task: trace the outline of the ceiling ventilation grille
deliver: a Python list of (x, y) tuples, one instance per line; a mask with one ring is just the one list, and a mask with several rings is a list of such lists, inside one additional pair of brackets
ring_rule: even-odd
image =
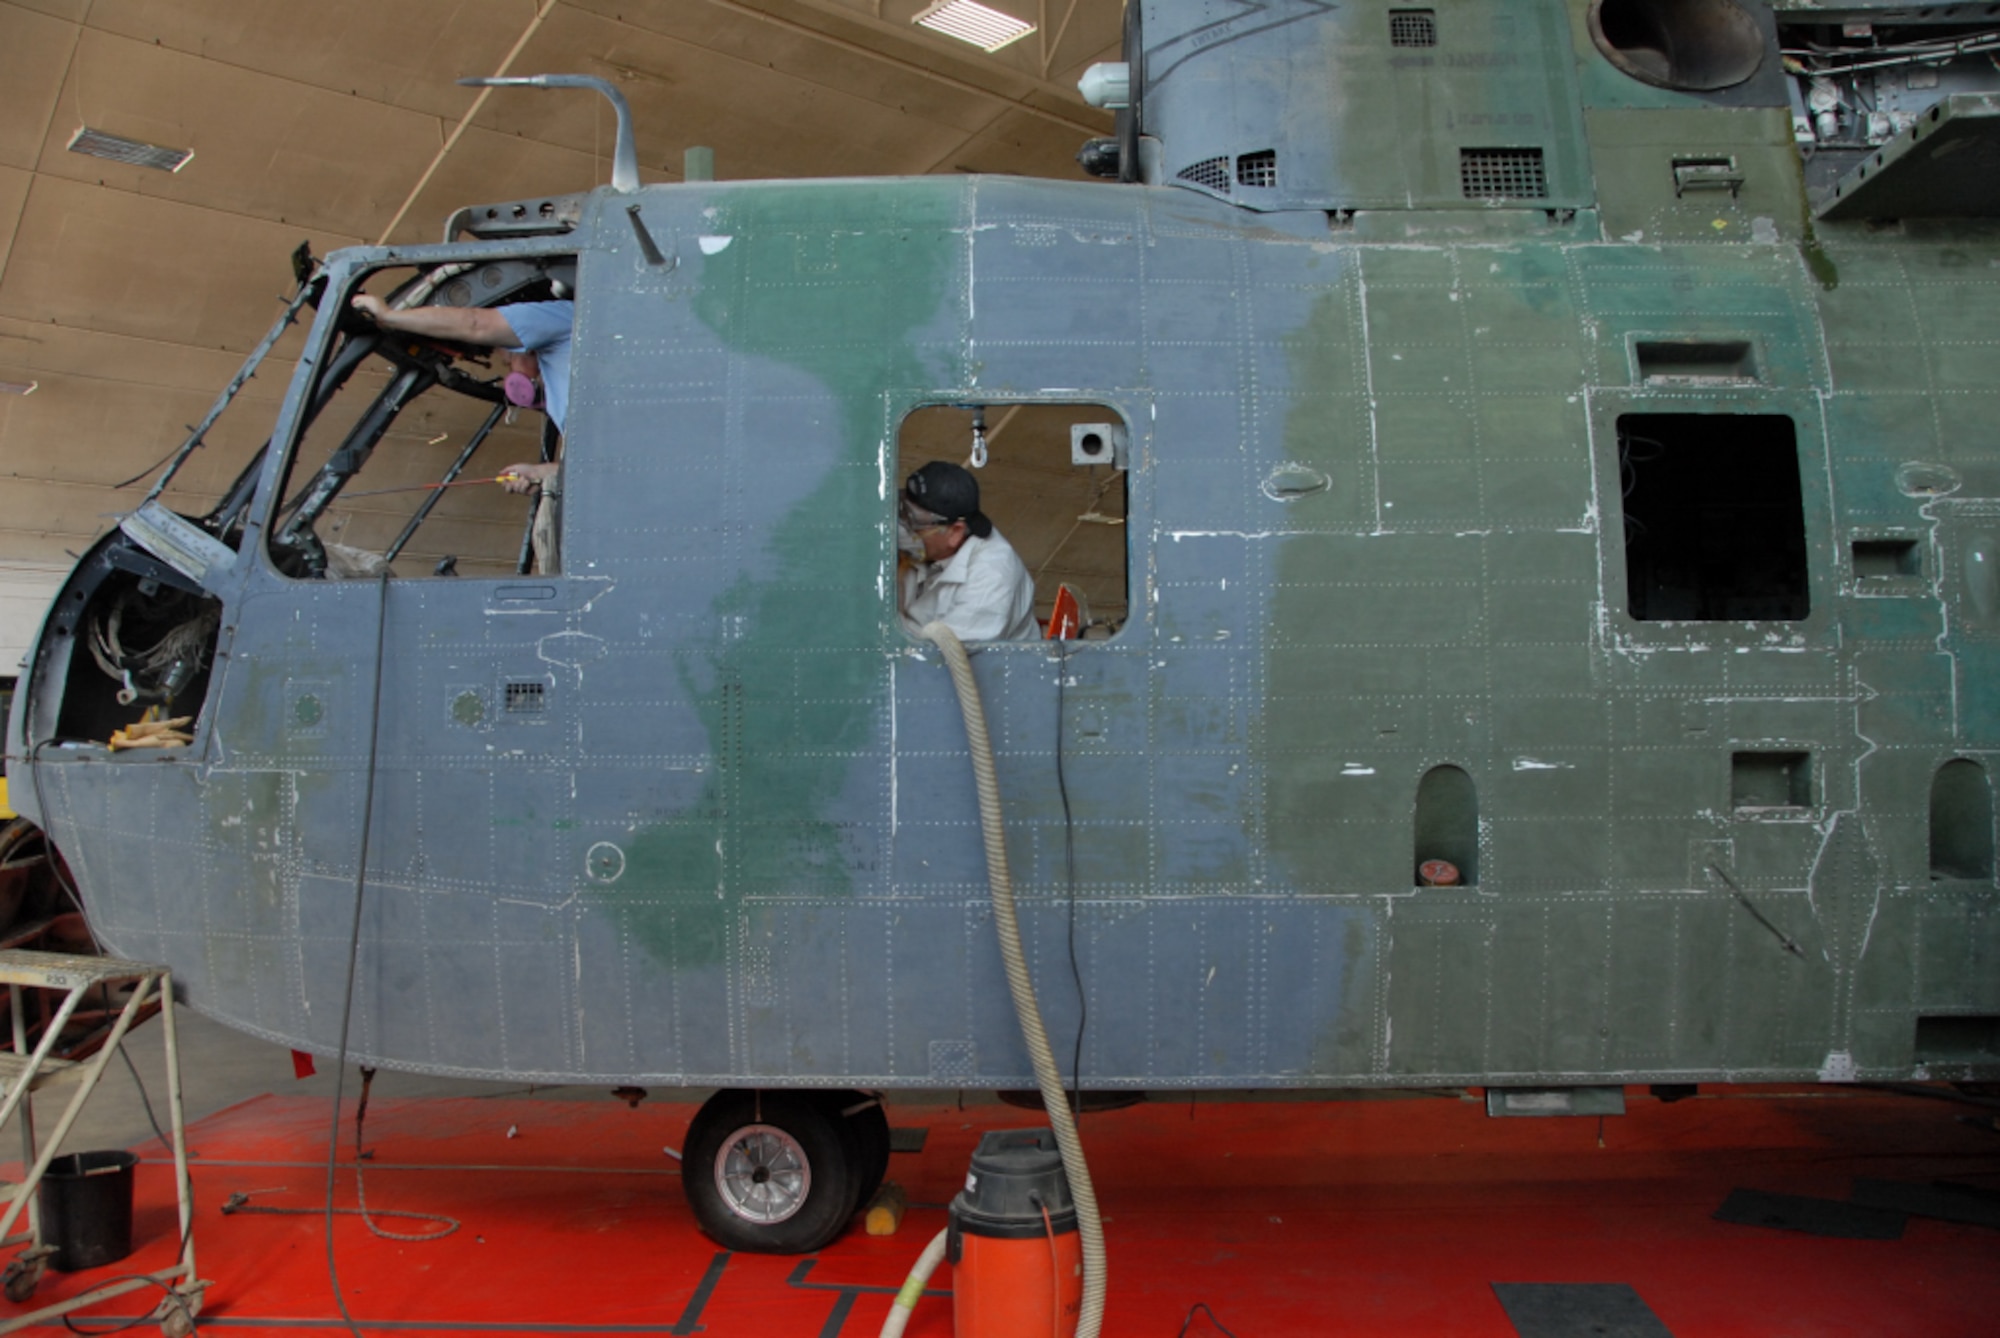
[(151, 145), (86, 127), (78, 128), (67, 144), (68, 150), (117, 162), (176, 173), (192, 159), (194, 151)]
[(1392, 10), (1389, 15), (1391, 43), (1393, 47), (1436, 47), (1437, 37), (1434, 10), (1420, 10)]
[(1035, 25), (970, 0), (936, 0), (915, 17), (914, 23), (974, 45), (990, 53), (998, 50), (1036, 30)]
[(1541, 148), (1497, 148), (1475, 149), (1467, 148), (1460, 151), (1461, 178), (1463, 195), (1467, 199), (1547, 198), (1548, 188)]
[(1177, 175), (1177, 179), (1223, 194), (1228, 194), (1231, 186), (1231, 165), (1229, 157), (1223, 156), (1200, 161), (1181, 170)]

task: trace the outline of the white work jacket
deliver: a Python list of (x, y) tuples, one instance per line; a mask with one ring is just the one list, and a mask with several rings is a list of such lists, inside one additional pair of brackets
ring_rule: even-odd
[(923, 625), (942, 620), (962, 641), (1029, 640), (1038, 638), (1041, 632), (1033, 613), (1034, 589), (1032, 577), (1008, 542), (996, 530), (987, 538), (970, 536), (952, 557), (940, 564), (920, 564), (903, 574), (902, 615), (906, 630), (920, 636)]

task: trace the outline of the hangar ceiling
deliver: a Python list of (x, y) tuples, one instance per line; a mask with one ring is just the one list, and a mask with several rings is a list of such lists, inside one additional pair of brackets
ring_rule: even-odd
[[(712, 146), (721, 179), (988, 172), (1083, 180), (1073, 156), (1083, 139), (1110, 132), (1110, 116), (1083, 104), (1074, 83), (1089, 63), (1118, 58), (1120, 0), (986, 0), (1037, 25), (1036, 32), (993, 54), (911, 25), (922, 0), (166, 0), (0, 0), (0, 382), (34, 391), (0, 396), (0, 676), (16, 661), (72, 556), (139, 501), (144, 485), (115, 489), (174, 450), (282, 309), (293, 248), (436, 239), (456, 206), (587, 189), (608, 180), (614, 120), (605, 101), (588, 93), (465, 89), (454, 82), (467, 74), (588, 73), (615, 80), (634, 107), (642, 178), (648, 182), (679, 180), (684, 147)], [(206, 510), (258, 443), (251, 427), (271, 422), (300, 337), (292, 334), (168, 496), (177, 510)], [(106, 161), (67, 149), (79, 127), (194, 153), (179, 173)]]

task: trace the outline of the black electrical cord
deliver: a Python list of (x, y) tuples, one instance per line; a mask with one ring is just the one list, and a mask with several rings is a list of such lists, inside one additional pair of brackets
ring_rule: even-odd
[(1235, 1338), (1234, 1334), (1222, 1324), (1213, 1311), (1206, 1303), (1196, 1302), (1190, 1309), (1176, 1338), (1185, 1338), (1193, 1323), (1197, 1311), (1205, 1311), (1214, 1327), (1229, 1338)]
[(378, 578), (378, 621), (370, 717), (370, 739), (365, 778), (363, 807), (344, 998), (336, 1060), (336, 1076), (327, 1160), (326, 1195), (324, 1220), (327, 1267), (333, 1294), (343, 1320), (355, 1338), (362, 1338), (361, 1330), (347, 1307), (339, 1278), (334, 1241), (334, 1205), (345, 1066), (349, 1045), (352, 1008), (362, 925), (363, 898), (372, 831), (372, 816), (379, 747), (383, 669), (386, 638), (386, 616), (389, 575), (386, 569)]
[[(180, 1311), (186, 1321), (190, 1335), (198, 1334), (199, 1328), (189, 1300), (168, 1283), (144, 1274), (120, 1274), (100, 1280), (79, 1296), (79, 1300), (90, 1292), (123, 1281), (143, 1281), (159, 1287), (167, 1293), (164, 1304)], [(154, 1322), (158, 1313), (158, 1308), (116, 1322), (105, 1328), (80, 1328), (71, 1314), (65, 1314), (60, 1317), (65, 1328), (72, 1333), (98, 1338), (128, 1331), (142, 1324)], [(191, 1211), (189, 1233), (182, 1235), (181, 1257), (185, 1258), (186, 1242), (191, 1231), (192, 1217)]]
[(1058, 686), (1055, 755), (1056, 778), (1064, 817), (1064, 842), (1068, 905), (1068, 956), (1077, 996), (1079, 1013), (1073, 1055), (1070, 1103), (1073, 1115), (1081, 1115), (1081, 1058), (1087, 1021), (1087, 1001), (1076, 948), (1077, 887), (1075, 858), (1074, 824), (1064, 769), (1064, 724), (1066, 709), (1067, 664), (1069, 651), (1067, 639), (1057, 640)]
[[(333, 1209), (338, 1215), (359, 1216), (372, 1233), (385, 1239), (414, 1243), (438, 1239), (457, 1231), (462, 1225), (457, 1219), (437, 1214), (395, 1210), (371, 1211), (366, 1201), (365, 1180), (361, 1164), (368, 1154), (364, 1150), (365, 1120), (375, 1069), (362, 1067), (362, 1086), (355, 1119), (355, 1146), (358, 1207)], [(294, 1216), (318, 1216), (322, 1209), (252, 1205), (250, 1192), (238, 1192), (230, 1196), (220, 1209), (225, 1216), (241, 1213)], [(376, 1223), (377, 1216), (402, 1218), (438, 1224), (441, 1229), (417, 1233), (392, 1232)]]
[(143, 1081), (121, 1038), (117, 1048), (137, 1088), (146, 1115), (156, 1137), (161, 1143), (171, 1149), (173, 1145), (167, 1134), (162, 1131), (156, 1117)]

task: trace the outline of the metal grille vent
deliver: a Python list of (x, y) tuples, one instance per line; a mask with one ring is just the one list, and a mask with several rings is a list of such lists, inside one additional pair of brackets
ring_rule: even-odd
[(1239, 156), (1236, 162), (1236, 181), (1243, 186), (1271, 188), (1277, 185), (1276, 153), (1273, 149)]
[(504, 710), (509, 713), (542, 713), (545, 709), (545, 683), (538, 681), (510, 681), (504, 684)]
[(1420, 10), (1392, 10), (1389, 15), (1391, 43), (1392, 47), (1434, 47), (1438, 44), (1434, 10)]
[(1216, 157), (1190, 165), (1178, 173), (1178, 179), (1224, 194), (1230, 193), (1231, 185), (1231, 165), (1228, 157)]
[(1463, 196), (1469, 199), (1518, 198), (1547, 198), (1548, 191), (1542, 149), (1495, 148), (1471, 149), (1460, 150), (1461, 177)]
[(68, 150), (117, 162), (176, 173), (192, 159), (194, 151), (153, 145), (86, 127), (78, 127), (67, 144)]

